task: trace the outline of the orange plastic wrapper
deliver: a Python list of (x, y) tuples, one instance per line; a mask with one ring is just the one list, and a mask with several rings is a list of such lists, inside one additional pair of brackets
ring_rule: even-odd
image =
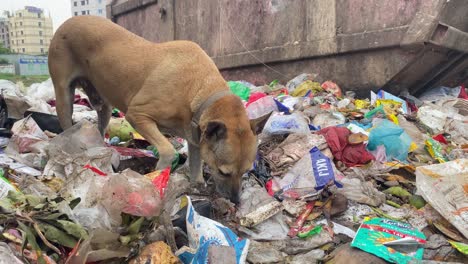
[(336, 97), (341, 98), (342, 98), (342, 91), (340, 87), (335, 83), (331, 81), (324, 81), (326, 82), (322, 83), (321, 87), (325, 90), (335, 95)]

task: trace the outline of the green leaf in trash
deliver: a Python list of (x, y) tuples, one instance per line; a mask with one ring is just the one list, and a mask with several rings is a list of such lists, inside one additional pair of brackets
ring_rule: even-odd
[(45, 237), (49, 240), (55, 243), (59, 244), (68, 248), (73, 248), (76, 244), (78, 242), (74, 238), (58, 228), (52, 225), (43, 222), (39, 222), (38, 224), (41, 231), (43, 232)]
[(69, 234), (78, 239), (80, 239), (84, 240), (88, 238), (88, 235), (85, 229), (80, 225), (70, 221), (62, 220), (57, 220), (57, 221), (63, 230), (67, 232)]
[(412, 195), (409, 199), (409, 203), (416, 208), (419, 209), (425, 206), (426, 204), (426, 202), (423, 197), (422, 197), (418, 195)]
[(22, 222), (18, 221), (19, 229), (24, 232), (24, 236), (25, 238), (23, 242), (22, 249), (22, 255), (28, 243), (32, 248), (35, 252), (38, 258), (38, 263), (42, 264), (46, 264), (46, 262), (44, 258), (43, 259), (42, 251), (38, 244), (36, 240), (36, 238), (32, 230)]
[(411, 196), (411, 194), (406, 190), (399, 186), (393, 186), (395, 187), (390, 187), (390, 188), (382, 192), (389, 194), (402, 198)]
[[(34, 208), (35, 207), (39, 205), (44, 202), (45, 199), (38, 196), (32, 195), (26, 195), (24, 196), (29, 205), (30, 206)], [(45, 206), (45, 204), (42, 205)]]
[(456, 249), (460, 252), (464, 254), (464, 255), (468, 255), (468, 244), (466, 244), (458, 242), (452, 240), (448, 240), (449, 243)]
[(144, 221), (144, 217), (139, 217), (138, 219), (131, 223), (128, 229), (128, 233), (131, 235), (138, 234), (142, 225)]
[(14, 210), (13, 202), (8, 198), (6, 197), (2, 199), (0, 199), (0, 208), (1, 208), (6, 211), (10, 211), (10, 212)]
[(71, 202), (70, 200), (69, 206), (72, 210), (81, 202), (81, 198), (79, 197), (75, 199), (74, 198)]
[(12, 204), (16, 205), (20, 205), (25, 203), (26, 201), (26, 199), (23, 193), (13, 191), (9, 191), (7, 197), (8, 198), (12, 201)]
[(62, 216), (63, 215), (65, 214), (62, 213), (53, 213), (39, 218), (42, 220), (55, 220)]

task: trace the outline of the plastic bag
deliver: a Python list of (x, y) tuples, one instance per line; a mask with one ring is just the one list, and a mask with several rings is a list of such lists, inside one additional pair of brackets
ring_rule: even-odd
[(286, 86), (289, 93), (291, 93), (302, 83), (308, 80), (312, 81), (317, 78), (318, 74), (311, 74), (303, 73), (299, 75), (287, 82)]
[(13, 135), (12, 140), (10, 140), (9, 147), (15, 149), (16, 152), (21, 153), (25, 153), (32, 152), (32, 145), (42, 141), (48, 141), (48, 137), (39, 127), (32, 117), (28, 117), (18, 121), (14, 124), (12, 129)]
[(132, 215), (150, 217), (158, 215), (162, 207), (162, 203), (160, 195), (158, 191), (151, 181), (151, 180), (131, 170), (128, 169), (119, 174), (112, 175), (102, 189), (106, 191), (103, 195), (103, 203), (112, 213), (110, 214), (124, 212)]
[(396, 159), (403, 162), (406, 161), (411, 144), (412, 140), (409, 136), (402, 128), (387, 120), (381, 120), (380, 123), (376, 124), (370, 132), (369, 139), (369, 143), (367, 147), (370, 151), (376, 150), (377, 146), (384, 145), (386, 150), (387, 160), (390, 161)]
[(321, 86), (320, 87), (320, 83), (311, 81), (312, 80), (306, 80), (295, 88), (290, 94), (295, 97), (299, 97), (304, 96), (311, 91), (313, 95), (314, 94), (323, 90)]
[[(252, 229), (245, 228), (241, 226), (239, 227), (239, 231), (248, 235), (249, 238), (256, 240), (281, 240), (287, 238), (288, 227), (285, 216), (280, 211), (277, 214), (270, 218), (265, 220), (257, 225)], [(253, 184), (248, 181), (243, 181), (243, 190), (240, 199), (240, 205), (237, 212), (237, 217), (241, 218), (263, 206), (275, 201), (274, 198), (269, 195), (266, 190), (255, 182), (255, 184)]]
[(15, 97), (23, 96), (18, 86), (14, 83), (10, 81), (6, 80), (0, 80), (0, 91), (4, 92), (3, 93), (3, 95), (7, 95)]
[(286, 174), (283, 178), (276, 181), (281, 189), (281, 192), (280, 196), (290, 198), (297, 199), (305, 197), (318, 195), (326, 185), (335, 180), (335, 176), (333, 166), (331, 160), (320, 152), (319, 148), (315, 147), (309, 151), (309, 155), (306, 155), (297, 162)]
[(426, 238), (424, 234), (413, 227), (409, 224), (388, 219), (380, 218), (375, 218), (363, 222), (358, 230), (356, 235), (351, 244), (352, 247), (356, 247), (362, 250), (380, 257), (392, 263), (406, 263), (410, 260), (416, 259), (421, 260), (423, 257), (424, 249), (424, 245), (426, 242)]
[(338, 189), (337, 192), (343, 194), (347, 199), (355, 201), (360, 203), (367, 204), (373, 206), (378, 206), (385, 202), (386, 198), (385, 194), (377, 190), (374, 186), (372, 182), (364, 182), (356, 178), (348, 178), (344, 177), (346, 178), (338, 179), (343, 186), (343, 188)]
[(271, 96), (265, 96), (255, 101), (248, 105), (246, 109), (249, 119), (255, 119), (261, 117), (274, 111), (278, 111), (278, 108), (276, 103), (273, 97)]
[(418, 191), (425, 200), (430, 204), (446, 219), (450, 222), (468, 239), (468, 210), (468, 198), (466, 194), (466, 187), (468, 184), (468, 159), (461, 159), (444, 163), (418, 167), (416, 169), (416, 183)]
[(327, 144), (325, 138), (321, 135), (314, 134), (308, 133), (310, 134), (291, 134), (281, 143), (277, 147), (271, 151), (264, 157), (270, 166), (272, 176), (278, 176), (282, 174), (295, 163), (309, 152), (312, 147), (317, 146), (321, 150), (327, 149)]
[(240, 82), (231, 81), (227, 81), (228, 85), (232, 93), (233, 93), (241, 98), (242, 100), (247, 101), (248, 101), (251, 92), (249, 88), (247, 86)]
[(270, 135), (277, 135), (295, 133), (310, 133), (308, 123), (304, 116), (298, 113), (294, 113), (290, 115), (283, 115), (275, 114), (270, 117), (267, 122), (264, 128), (263, 133)]
[(9, 246), (9, 245), (3, 242), (1, 242), (0, 245), (0, 264), (23, 264), (24, 262), (19, 259), (15, 256), (15, 254)]
[(320, 126), (321, 128), (325, 128), (340, 125), (344, 123), (346, 119), (342, 115), (327, 112), (325, 113), (320, 113), (316, 115), (312, 122), (315, 126)]
[(331, 81), (325, 81), (321, 86), (322, 88), (330, 93), (331, 93), (336, 97), (340, 98), (343, 96), (341, 88), (335, 83)]
[(186, 220), (187, 224), (187, 232), (189, 239), (189, 247), (191, 248), (184, 247), (177, 251), (176, 254), (185, 264), (190, 263), (207, 263), (208, 255), (208, 248), (213, 245), (234, 247), (236, 254), (237, 263), (242, 264), (246, 262), (246, 259), (250, 242), (248, 239), (241, 239), (234, 234), (230, 229), (215, 221), (198, 214), (193, 207), (190, 197), (187, 197), (188, 201), (187, 214)]
[(50, 100), (55, 99), (55, 93), (53, 84), (51, 78), (49, 78), (49, 79), (45, 81), (40, 83), (36, 83), (32, 84), (28, 89), (27, 87), (26, 95), (37, 100), (41, 100), (46, 102)]
[(424, 92), (423, 94), (419, 96), (419, 99), (425, 101), (437, 101), (442, 99), (451, 98), (457, 98), (459, 95), (461, 90), (461, 86), (453, 88), (441, 86), (441, 87), (434, 88)]
[(444, 131), (444, 127), (447, 120), (448, 115), (447, 114), (444, 110), (435, 105), (427, 105), (420, 107), (417, 113), (417, 116), (420, 122), (424, 124), (425, 126), (431, 130), (433, 134), (438, 134), (443, 132)]

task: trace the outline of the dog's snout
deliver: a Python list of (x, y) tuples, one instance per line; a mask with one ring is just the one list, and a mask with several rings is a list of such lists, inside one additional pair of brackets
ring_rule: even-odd
[(240, 203), (240, 194), (238, 193), (234, 194), (231, 194), (230, 201), (236, 205), (239, 205)]

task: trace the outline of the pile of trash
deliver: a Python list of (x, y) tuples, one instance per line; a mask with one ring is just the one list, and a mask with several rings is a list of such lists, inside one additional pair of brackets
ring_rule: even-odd
[(371, 92), (370, 98), (356, 98), (352, 91), (345, 92), (333, 81), (321, 81), (317, 74), (301, 74), (284, 85), (276, 81), (264, 86), (256, 86), (245, 81), (228, 81), (231, 91), (244, 101), (248, 116), (252, 119), (271, 114), (259, 138), (257, 159), (250, 172), (245, 175), (239, 206), (216, 194), (208, 170), (204, 174), (208, 187), (201, 190), (189, 185), (187, 158), (187, 142), (180, 138), (169, 138), (177, 151), (172, 166), (160, 171), (154, 171), (159, 152), (131, 127), (119, 110), (115, 109), (104, 140), (95, 126), (96, 116), (86, 96), (78, 89), (75, 98), (75, 126), (62, 132), (56, 116), (53, 88), (50, 80), (21, 90), (13, 83), (1, 80), (2, 108), (8, 118), (1, 121), (0, 184), (0, 263), (321, 263), (437, 263), (441, 262), (468, 263), (468, 97), (464, 86), (454, 88), (440, 87), (426, 92), (417, 98), (407, 93), (396, 96), (385, 91)]

